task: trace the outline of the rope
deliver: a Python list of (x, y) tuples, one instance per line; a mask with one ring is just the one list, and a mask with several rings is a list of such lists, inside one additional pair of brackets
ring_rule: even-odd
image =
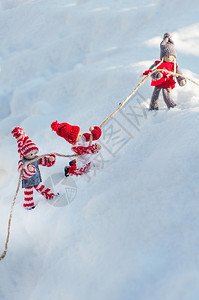
[(89, 145), (90, 147), (92, 145), (93, 137), (92, 133), (90, 136)]
[(15, 203), (19, 190), (21, 182), (22, 175), (22, 171), (21, 170), (18, 183), (14, 198), (11, 206), (10, 214), (8, 224), (8, 231), (6, 240), (5, 245), (4, 251), (0, 257), (0, 261), (5, 258), (5, 257), (7, 253), (9, 239), (10, 235), (10, 231), (12, 216), (13, 211)]
[(159, 68), (157, 67), (163, 63), (163, 57), (160, 62), (151, 69), (153, 72), (153, 70)]
[[(183, 74), (184, 75), (177, 73), (176, 73), (163, 69), (158, 69), (158, 71), (160, 71), (165, 72), (177, 77), (182, 77), (186, 79), (199, 86), (199, 83), (186, 76)], [(150, 74), (152, 74), (151, 72)]]
[[(140, 82), (127, 98), (120, 104), (119, 108), (114, 111), (100, 126), (100, 128), (101, 128), (123, 107), (130, 99), (140, 87), (151, 75), (157, 71), (157, 70), (153, 68), (151, 72), (140, 81)], [(183, 77), (195, 84), (199, 86), (199, 83), (186, 76), (183, 75), (175, 72), (176, 73), (167, 70), (165, 69), (158, 69), (158, 71), (160, 71), (168, 73), (176, 77)], [(156, 66), (157, 67), (159, 64)]]
[[(24, 164), (20, 173), (17, 187), (16, 191), (11, 207), (9, 219), (8, 224), (8, 229), (7, 236), (5, 244), (4, 251), (0, 257), (0, 261), (5, 258), (5, 257), (7, 253), (9, 239), (10, 235), (10, 231), (12, 216), (13, 211), (16, 200), (19, 190), (21, 182), (22, 176), (22, 171), (25, 166), (34, 162), (45, 156), (49, 156), (53, 154), (60, 157), (72, 157), (79, 156), (78, 154), (68, 155), (61, 154), (57, 153), (53, 153), (49, 154), (45, 154), (41, 155), (30, 161)], [(140, 82), (131, 93), (120, 105), (103, 123), (99, 126), (101, 128), (128, 102), (135, 93), (144, 83), (154, 72), (156, 72), (157, 65), (155, 69), (153, 67), (152, 72), (151, 72), (143, 78)], [(199, 86), (199, 83), (195, 81), (188, 77), (178, 73), (169, 71), (164, 69), (158, 69), (158, 71), (166, 72), (176, 77), (182, 77), (182, 76), (193, 83)], [(91, 136), (89, 145), (90, 144), (92, 143), (92, 134)]]
[(19, 177), (17, 188), (15, 194), (11, 207), (9, 219), (8, 224), (8, 228), (7, 235), (5, 243), (4, 250), (1, 256), (0, 257), (0, 261), (5, 258), (6, 254), (7, 254), (8, 244), (10, 236), (10, 231), (12, 216), (14, 207), (19, 190), (22, 178), (22, 172), (24, 167), (28, 164), (30, 164), (34, 162), (40, 160), (38, 159), (42, 158), (46, 156), (49, 156), (53, 154), (57, 156), (64, 157), (69, 157), (80, 156), (77, 154), (69, 155), (65, 155), (57, 153), (52, 153), (50, 154), (45, 154), (41, 155), (30, 161), (25, 163), (22, 168), (20, 172)]
[[(176, 73), (177, 67), (177, 63), (175, 58), (174, 61), (174, 71), (172, 72)], [(174, 78), (176, 77), (174, 76), (173, 76)]]
[(155, 72), (156, 72), (156, 69), (153, 70), (153, 71), (144, 77), (136, 87), (126, 99), (120, 104), (119, 108), (114, 111), (99, 127), (101, 128), (122, 108), (131, 98), (135, 93), (148, 78)]

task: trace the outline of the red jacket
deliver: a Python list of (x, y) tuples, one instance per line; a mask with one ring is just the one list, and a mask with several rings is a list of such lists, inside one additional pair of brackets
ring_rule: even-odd
[[(175, 88), (175, 86), (176, 82), (173, 80), (173, 76), (172, 75), (165, 72), (161, 72), (163, 75), (163, 77), (157, 80), (152, 80), (151, 85), (152, 86), (157, 86), (163, 88), (171, 88), (171, 89)], [(160, 69), (166, 69), (166, 70), (174, 72), (174, 63), (172, 62), (163, 62), (158, 66), (157, 70)], [(152, 70), (147, 70), (149, 71), (144, 71), (146, 72), (142, 74), (144, 75), (146, 75)], [(160, 63), (160, 61), (155, 61), (155, 63), (156, 65)], [(176, 67), (177, 69), (177, 65), (176, 63)]]

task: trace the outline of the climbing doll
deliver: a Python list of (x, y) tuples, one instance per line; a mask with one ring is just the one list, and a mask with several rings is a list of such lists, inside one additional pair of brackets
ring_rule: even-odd
[(156, 61), (150, 68), (150, 69), (144, 72), (143, 75), (147, 75), (155, 69), (157, 69), (157, 72), (155, 72), (151, 75), (152, 79), (151, 86), (154, 86), (154, 90), (152, 96), (150, 106), (150, 110), (159, 110), (158, 104), (159, 94), (162, 89), (163, 98), (168, 108), (168, 109), (173, 108), (177, 105), (171, 97), (171, 90), (175, 88), (176, 83), (175, 78), (180, 86), (184, 86), (186, 83), (186, 79), (182, 76), (177, 78), (170, 74), (162, 71), (158, 71), (158, 69), (164, 69), (175, 73), (182, 74), (176, 62), (177, 55), (174, 47), (174, 43), (169, 33), (165, 33), (162, 41), (160, 45), (160, 57), (161, 61)]
[(73, 126), (67, 123), (59, 123), (56, 121), (51, 124), (52, 130), (56, 132), (59, 136), (64, 138), (68, 142), (73, 145), (71, 149), (78, 155), (77, 159), (71, 161), (68, 166), (66, 166), (64, 170), (65, 172), (65, 176), (67, 177), (70, 175), (82, 175), (89, 172), (92, 167), (96, 167), (94, 163), (90, 161), (90, 155), (98, 153), (101, 148), (99, 144), (87, 145), (90, 140), (92, 134), (92, 140), (98, 140), (101, 135), (101, 130), (98, 126), (90, 127), (91, 134), (87, 133), (81, 134), (80, 126)]
[(24, 205), (23, 203), (24, 208), (29, 210), (35, 208), (35, 204), (33, 198), (33, 188), (42, 195), (48, 200), (53, 199), (56, 195), (50, 189), (45, 187), (41, 182), (42, 182), (41, 176), (39, 168), (39, 165), (50, 167), (55, 164), (55, 155), (52, 154), (48, 157), (43, 157), (36, 161), (31, 163), (24, 166), (25, 163), (27, 163), (37, 157), (37, 154), (39, 150), (37, 147), (25, 133), (22, 128), (16, 127), (11, 131), (12, 135), (16, 138), (18, 145), (18, 152), (20, 155), (20, 159), (18, 169), (19, 173), (22, 169), (22, 188), (24, 188)]

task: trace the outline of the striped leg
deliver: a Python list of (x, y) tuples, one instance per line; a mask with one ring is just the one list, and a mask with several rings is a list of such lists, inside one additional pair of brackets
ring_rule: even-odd
[(24, 189), (24, 205), (23, 203), (24, 208), (28, 209), (32, 209), (35, 205), (33, 199), (33, 187), (28, 187)]
[(42, 195), (48, 200), (52, 199), (54, 197), (54, 193), (52, 193), (50, 189), (45, 187), (44, 185), (40, 183), (41, 184), (39, 184), (33, 187), (36, 189), (37, 193), (38, 192)]

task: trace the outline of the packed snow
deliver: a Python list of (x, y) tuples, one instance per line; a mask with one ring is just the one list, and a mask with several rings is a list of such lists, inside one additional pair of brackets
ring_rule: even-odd
[[(14, 209), (7, 255), (0, 263), (0, 299), (59, 300), (199, 300), (199, 171), (198, 136), (199, 116), (199, 87), (188, 81), (185, 87), (177, 86), (172, 95), (178, 106), (169, 112), (160, 97), (160, 111), (155, 113), (148, 110), (152, 89), (149, 79), (122, 110), (104, 126), (100, 143), (102, 147), (98, 159), (101, 163), (101, 168), (91, 172), (90, 175), (62, 181), (64, 166), (68, 164), (69, 159), (57, 157), (56, 165), (51, 168), (40, 168), (44, 182), (55, 186), (56, 191), (66, 191), (74, 196), (66, 203), (49, 203), (35, 192), (35, 198), (38, 205), (33, 211), (23, 209), (23, 192), (20, 188)], [(19, 158), (16, 141), (10, 133), (14, 126), (21, 126), (40, 149), (39, 154), (55, 152), (72, 155), (70, 145), (51, 131), (50, 124), (55, 120), (81, 126), (82, 132), (87, 132), (90, 126), (100, 125), (120, 104), (131, 92), (141, 80), (140, 76), (159, 56), (159, 45), (165, 32), (172, 34), (178, 56), (177, 63), (185, 75), (199, 82), (198, 62), (199, 48), (199, 3), (195, 0), (154, 1), (150, 0), (102, 0), (98, 1), (84, 0), (0, 0), (0, 66), (0, 192), (0, 253), (4, 250), (9, 214), (18, 181), (17, 167)]]

